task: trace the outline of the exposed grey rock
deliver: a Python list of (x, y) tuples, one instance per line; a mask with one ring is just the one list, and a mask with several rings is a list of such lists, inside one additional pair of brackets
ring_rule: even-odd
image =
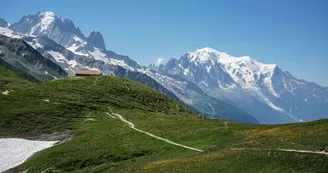
[(21, 18), (19, 22), (12, 24), (9, 28), (14, 31), (25, 34), (40, 36), (46, 36), (59, 44), (66, 46), (72, 45), (78, 41), (73, 38), (78, 37), (84, 39), (86, 38), (82, 33), (78, 27), (76, 27), (70, 19), (65, 19), (61, 17), (56, 16), (53, 12), (45, 12), (43, 13), (39, 12), (32, 15), (27, 15)]
[(87, 46), (93, 48), (91, 47), (96, 47), (101, 49), (106, 50), (106, 49), (103, 37), (101, 33), (100, 32), (96, 32), (94, 31), (90, 33), (89, 37), (86, 38), (87, 44)]
[(9, 25), (9, 23), (7, 21), (0, 17), (0, 27), (8, 27)]
[(0, 64), (7, 67), (12, 70), (23, 75), (32, 80), (37, 82), (46, 81), (62, 77), (67, 76), (66, 72), (62, 70), (62, 68), (55, 63), (45, 58), (28, 44), (24, 41), (20, 39), (11, 38), (1, 35), (0, 36)]

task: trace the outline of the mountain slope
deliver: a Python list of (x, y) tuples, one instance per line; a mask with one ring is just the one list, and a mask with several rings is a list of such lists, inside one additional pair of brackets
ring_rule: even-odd
[(31, 15), (27, 15), (21, 18), (19, 22), (13, 24), (8, 28), (20, 33), (32, 35), (41, 35), (46, 36), (60, 44), (67, 46), (71, 45), (77, 42), (75, 38), (80, 38), (84, 39), (85, 37), (78, 28), (76, 28), (71, 20), (56, 16), (53, 12), (48, 11), (41, 13), (41, 12)]
[(249, 114), (245, 112), (233, 105), (220, 99), (216, 99), (210, 96), (194, 83), (183, 78), (176, 76), (168, 75), (164, 75), (160, 73), (146, 68), (147, 69), (139, 69), (139, 71), (144, 73), (156, 80), (159, 83), (172, 92), (186, 104), (200, 112), (208, 117), (217, 118), (225, 120), (229, 120), (233, 121), (253, 124), (257, 124), (259, 122)]
[(224, 98), (225, 101), (235, 104), (252, 115), (261, 123), (282, 123), (307, 121), (319, 119), (327, 117), (328, 93), (322, 86), (302, 80), (296, 78), (289, 73), (282, 70), (274, 64), (263, 64), (246, 56), (242, 57), (234, 57), (222, 52), (209, 48), (204, 48), (186, 54), (179, 59), (172, 59), (165, 64), (159, 67), (158, 71), (167, 75), (175, 75), (190, 81), (194, 82), (208, 94), (216, 98)]
[[(327, 156), (318, 154), (305, 154), (277, 151), (281, 148), (300, 150), (312, 150), (317, 151), (327, 147), (327, 120), (299, 124), (279, 125), (246, 125), (213, 119), (203, 119), (180, 104), (153, 89), (132, 80), (104, 76), (100, 77), (88, 77), (68, 78), (51, 81), (16, 90), (7, 95), (0, 95), (0, 137), (22, 137), (35, 139), (44, 136), (65, 133), (74, 134), (74, 138), (66, 142), (40, 152), (12, 171), (16, 172), (28, 170), (29, 172), (152, 172), (156, 170), (160, 172), (199, 172), (219, 170), (230, 172), (257, 172), (261, 171), (272, 172), (287, 172), (292, 169), (296, 172), (324, 172), (328, 167)], [(172, 145), (139, 132), (132, 129), (125, 123), (106, 114), (111, 111), (119, 114), (142, 130), (179, 143), (204, 150), (203, 153)], [(236, 150), (232, 148), (259, 148), (255, 151), (250, 150), (244, 151)], [(311, 132), (307, 129), (311, 128)]]
[(1, 65), (0, 66), (0, 93), (1, 93), (6, 90), (14, 90), (32, 85), (33, 83), (26, 78), (16, 73), (5, 67)]
[(103, 37), (101, 33), (100, 32), (96, 32), (94, 31), (90, 33), (89, 37), (86, 38), (87, 44), (88, 42), (87, 46), (92, 47), (90, 48), (95, 47), (105, 50), (106, 50), (106, 49)]
[(61, 69), (58, 65), (47, 59), (43, 57), (40, 53), (35, 50), (28, 44), (22, 40), (14, 38), (10, 38), (0, 34), (0, 64), (6, 67), (15, 71), (20, 74), (25, 76), (30, 79), (37, 82), (42, 81), (46, 81), (57, 78), (66, 76), (68, 74)]
[[(76, 69), (86, 69), (99, 70), (105, 75), (113, 75), (130, 78), (148, 85), (179, 101), (184, 103), (195, 110), (207, 116), (240, 122), (251, 123), (259, 123), (250, 114), (246, 113), (232, 104), (226, 103), (224, 101), (210, 97), (196, 87), (191, 87), (196, 85), (190, 82), (183, 88), (189, 88), (184, 91), (180, 90), (181, 86), (177, 88), (175, 84), (180, 83), (184, 83), (184, 81), (173, 77), (164, 76), (158, 73), (140, 65), (136, 62), (130, 59), (128, 56), (120, 55), (106, 49), (102, 35), (98, 32), (93, 32), (86, 39), (83, 35), (79, 34), (79, 29), (73, 25), (75, 29), (62, 31), (58, 24), (70, 20), (59, 17), (51, 12), (46, 12), (25, 16), (18, 22), (9, 28), (17, 32), (22, 32), (26, 34), (20, 37), (23, 39), (38, 51), (45, 57), (60, 65), (66, 72)], [(63, 42), (52, 37), (52, 32), (56, 32), (59, 34), (69, 35), (69, 39)], [(44, 26), (49, 17), (53, 18), (48, 23), (48, 27), (43, 27), (42, 33), (36, 28), (40, 28), (40, 26)], [(13, 32), (10, 36), (17, 37), (17, 33)], [(27, 34), (33, 34), (38, 36), (36, 37)]]
[(130, 65), (137, 68), (140, 67), (137, 63), (131, 60), (127, 56), (119, 55), (113, 52), (105, 50), (101, 50), (96, 48), (91, 48), (94, 50), (97, 49), (98, 53), (100, 53), (95, 56), (92, 55), (86, 56), (72, 53), (71, 51), (60, 45), (55, 42), (47, 37), (43, 36), (32, 36), (14, 32), (8, 29), (4, 28), (0, 28), (0, 31), (4, 34), (10, 37), (22, 39), (29, 44), (36, 50), (42, 54), (43, 56), (62, 67), (67, 73), (74, 69), (88, 69), (97, 70), (101, 71), (103, 75), (113, 75), (121, 77), (125, 77), (130, 78), (143, 83), (178, 101), (182, 103), (183, 102), (170, 91), (165, 88), (156, 81), (150, 77), (142, 73), (135, 71), (130, 71), (131, 67), (124, 63), (124, 61)]
[[(284, 123), (308, 121), (327, 117), (327, 89), (316, 84), (297, 79), (273, 64), (263, 64), (246, 56), (242, 57), (233, 57), (225, 53), (208, 48), (200, 49), (194, 52), (190, 52), (178, 59), (172, 59), (160, 67), (157, 72), (141, 66), (127, 56), (123, 56), (107, 50), (101, 32), (92, 32), (89, 37), (85, 37), (79, 28), (75, 26), (71, 20), (56, 16), (53, 12), (36, 13), (36, 14), (24, 16), (20, 21), (10, 26), (12, 30), (26, 34), (24, 37), (26, 41), (46, 57), (55, 62), (67, 71), (74, 69), (93, 69), (101, 71), (106, 75), (112, 75), (121, 74), (118, 68), (122, 67), (127, 71), (145, 74), (164, 87), (189, 106), (208, 116), (248, 123)], [(59, 49), (50, 39), (64, 47)], [(17, 37), (17, 33), (12, 32), (11, 37)], [(49, 42), (48, 47), (43, 46), (45, 42)], [(146, 81), (145, 79), (135, 78), (139, 81)], [(41, 37), (34, 37), (28, 34), (33, 34)], [(144, 76), (140, 74), (132, 76)], [(147, 81), (148, 85), (153, 82)]]

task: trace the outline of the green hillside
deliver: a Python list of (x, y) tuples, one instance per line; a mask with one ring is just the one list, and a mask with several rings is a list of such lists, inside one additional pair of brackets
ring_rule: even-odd
[[(199, 117), (184, 106), (145, 85), (131, 80), (113, 77), (81, 77), (77, 78), (67, 78), (34, 85), (13, 91), (6, 95), (0, 95), (0, 137), (21, 137), (33, 139), (38, 138), (42, 134), (50, 134), (58, 132), (74, 135), (73, 139), (40, 152), (12, 171), (47, 172), (323, 172), (328, 172), (328, 155), (282, 151), (278, 149), (313, 150), (317, 151), (328, 149), (328, 120), (322, 120), (308, 123), (284, 125), (247, 125), (213, 119), (205, 119)], [(205, 152), (199, 152), (170, 144), (130, 128), (128, 124), (118, 119), (113, 112), (121, 115), (129, 121), (134, 123), (137, 128), (180, 144), (199, 149)]]
[(4, 67), (0, 65), (0, 92), (7, 90), (16, 90), (16, 89), (28, 86), (32, 84), (32, 82), (28, 81), (29, 80), (25, 78)]

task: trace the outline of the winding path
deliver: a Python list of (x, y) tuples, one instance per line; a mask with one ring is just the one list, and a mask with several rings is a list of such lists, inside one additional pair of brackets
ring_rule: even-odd
[[(150, 133), (137, 128), (135, 126), (132, 122), (127, 121), (124, 117), (119, 114), (115, 113), (111, 113), (105, 112), (106, 114), (115, 119), (116, 119), (117, 116), (118, 118), (118, 119), (128, 124), (130, 128), (145, 134), (152, 137), (163, 141), (170, 144), (181, 147), (191, 150), (198, 151), (198, 152), (202, 152), (204, 151), (196, 148), (195, 148), (180, 144), (172, 141), (155, 135)], [(108, 108), (112, 111), (110, 107)]]
[(228, 123), (225, 121), (224, 120), (225, 129), (228, 129)]
[(288, 149), (268, 149), (252, 148), (229, 148), (232, 150), (249, 150), (264, 151), (280, 151), (291, 152), (304, 153), (315, 154), (319, 154), (328, 155), (328, 152), (322, 151), (316, 151), (304, 150)]

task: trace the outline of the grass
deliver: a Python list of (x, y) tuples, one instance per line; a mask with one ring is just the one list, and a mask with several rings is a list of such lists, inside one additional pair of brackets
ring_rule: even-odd
[[(34, 136), (39, 134), (72, 129), (74, 123), (80, 121), (85, 111), (99, 111), (101, 112), (108, 111), (108, 105), (115, 107), (134, 110), (134, 109), (142, 111), (167, 113), (192, 114), (192, 112), (182, 105), (146, 86), (130, 80), (111, 77), (92, 77), (88, 78), (68, 78), (35, 85), (12, 92), (7, 96), (0, 95), (0, 114), (1, 118), (0, 125), (0, 136), (10, 136), (14, 135), (19, 136)], [(48, 99), (49, 102), (43, 101)]]
[[(39, 157), (34, 157), (27, 162), (25, 166), (29, 168), (31, 172), (39, 172), (51, 168), (61, 171), (70, 171), (93, 172), (93, 170), (104, 169), (104, 168), (109, 169), (120, 164), (126, 164), (132, 162), (141, 157), (146, 158), (152, 155), (156, 155), (162, 153), (166, 154), (166, 151), (175, 151), (175, 153), (184, 152), (180, 149), (164, 143), (155, 139), (150, 138), (145, 135), (138, 133), (126, 127), (126, 125), (118, 120), (113, 119), (102, 113), (91, 113), (97, 121), (84, 121), (79, 125), (83, 126), (86, 133), (64, 144), (49, 149), (39, 155)], [(143, 145), (136, 145), (135, 143), (141, 142), (142, 141)]]
[[(6, 96), (0, 94), (0, 137), (14, 137), (35, 138), (42, 134), (68, 130), (74, 131), (76, 136), (71, 140), (38, 153), (16, 169), (20, 171), (28, 169), (28, 172), (165, 172), (323, 172), (328, 169), (328, 156), (313, 154), (305, 154), (276, 151), (274, 149), (284, 148), (318, 150), (328, 147), (328, 141), (326, 137), (328, 130), (328, 120), (323, 120), (306, 123), (283, 125), (248, 125), (212, 119), (202, 119), (182, 105), (143, 84), (126, 79), (111, 77), (83, 77), (79, 78), (67, 78), (21, 88), (14, 91)], [(205, 150), (203, 153), (196, 152), (169, 144), (133, 130), (127, 124), (112, 118), (103, 112), (109, 112), (108, 106), (135, 124), (137, 128), (188, 146)], [(230, 147), (249, 148), (264, 148), (273, 150), (253, 151), (236, 151), (229, 149)]]
[(249, 147), (272, 148), (280, 147), (281, 148), (306, 149), (309, 150), (322, 150), (326, 149), (328, 152), (328, 138), (325, 137), (328, 131), (328, 119), (323, 119), (325, 120), (314, 121), (306, 123), (292, 124), (281, 125), (259, 126), (256, 128), (249, 128), (245, 133), (248, 137), (241, 142), (238, 146)]
[(243, 151), (221, 150), (196, 156), (187, 157), (158, 161), (126, 168), (119, 172), (134, 172), (138, 173), (157, 172), (209, 172), (207, 173), (215, 172), (238, 173), (238, 172), (249, 173), (264, 173), (268, 172), (273, 173), (288, 173), (292, 172), (309, 173), (326, 173), (328, 169), (327, 156), (319, 155), (281, 152), (275, 151)]
[(32, 85), (32, 82), (28, 81), (29, 80), (25, 78), (0, 65), (0, 92), (2, 92), (9, 89), (14, 90), (28, 86)]

